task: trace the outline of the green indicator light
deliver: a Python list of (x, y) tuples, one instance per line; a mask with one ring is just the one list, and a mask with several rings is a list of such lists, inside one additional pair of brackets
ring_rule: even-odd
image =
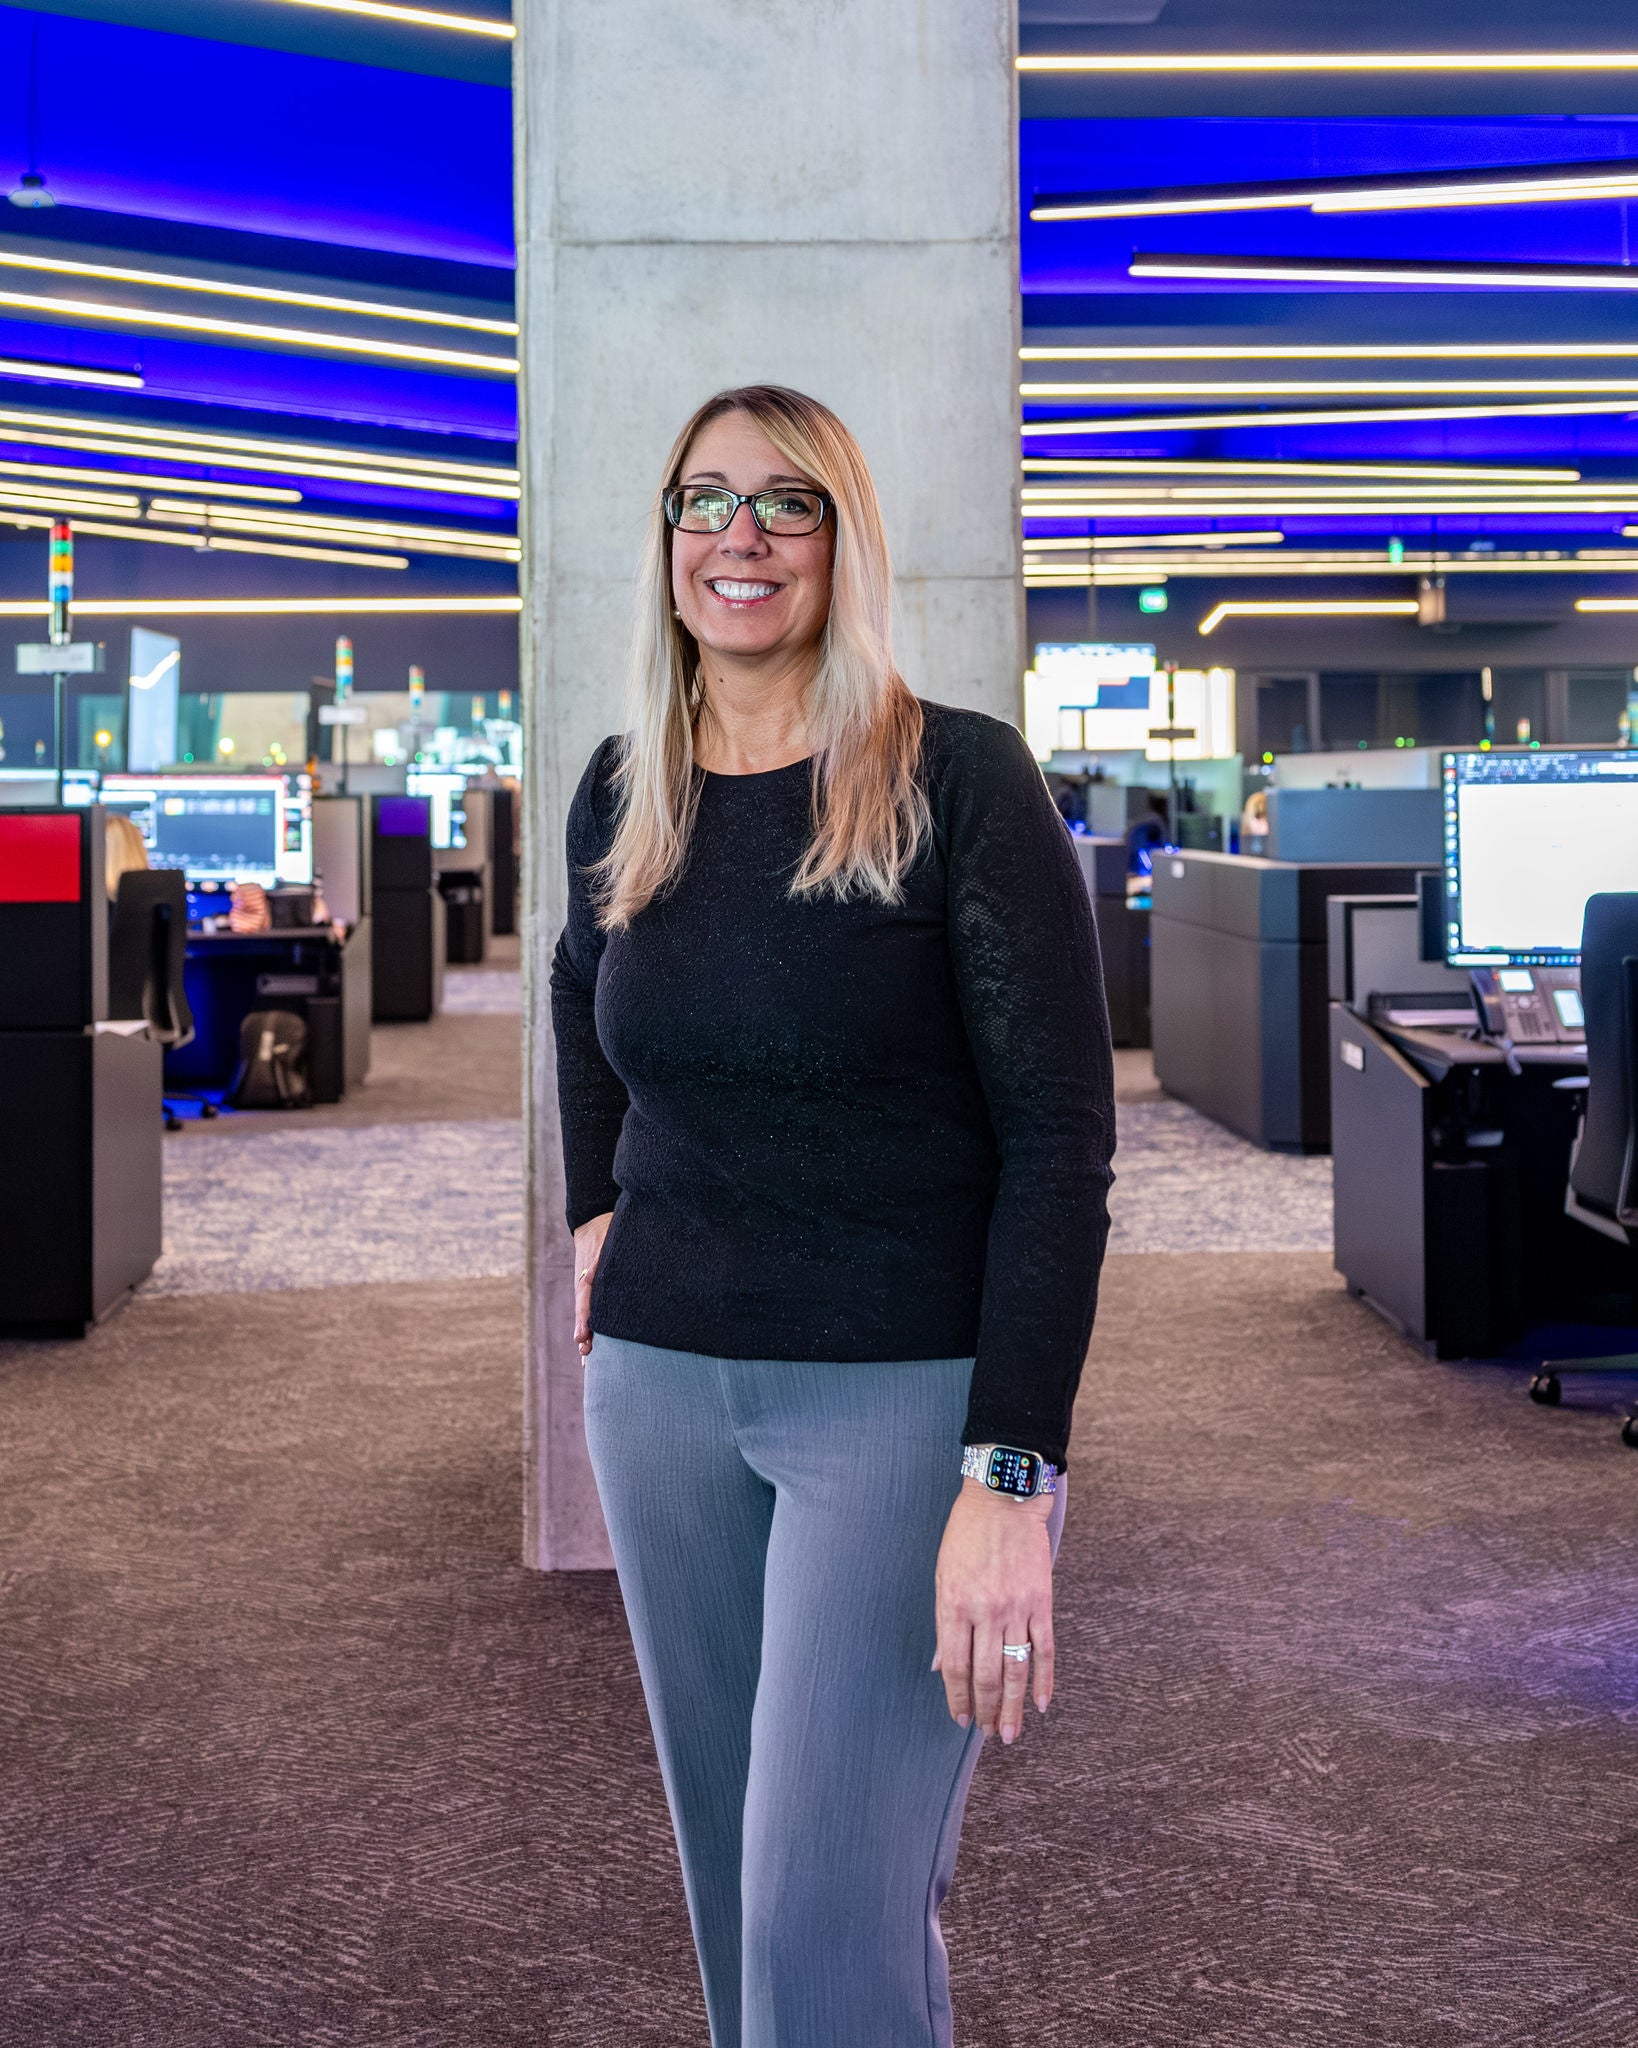
[(1396, 565), (1401, 564), (1404, 558), (1404, 543), (1398, 536), (1389, 538), (1388, 547), (1388, 554), (1390, 562)]
[(1140, 588), (1138, 595), (1138, 607), (1141, 613), (1155, 614), (1167, 612), (1168, 607), (1168, 598), (1166, 590), (1160, 587)]

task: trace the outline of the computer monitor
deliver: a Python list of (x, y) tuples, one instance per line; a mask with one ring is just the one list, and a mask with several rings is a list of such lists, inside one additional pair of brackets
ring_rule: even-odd
[(1446, 752), (1442, 757), (1445, 959), (1452, 966), (1576, 966), (1586, 900), (1593, 892), (1638, 890), (1638, 750), (1543, 749)]
[[(37, 768), (0, 768), (0, 807), (54, 807), (57, 802), (57, 780), (54, 770)], [(95, 803), (100, 771), (93, 769), (69, 769), (64, 772), (62, 798), (65, 806), (81, 806)]]
[(182, 869), (191, 885), (226, 887), (251, 881), (271, 888), (281, 883), (312, 884), (310, 789), (292, 794), (284, 775), (118, 775), (105, 776), (100, 799), (107, 808), (126, 812), (138, 826), (153, 866)]
[(464, 801), (468, 777), (456, 771), (412, 768), (407, 772), (406, 785), (408, 794), (427, 797), (431, 803), (431, 845), (440, 852), (466, 847)]

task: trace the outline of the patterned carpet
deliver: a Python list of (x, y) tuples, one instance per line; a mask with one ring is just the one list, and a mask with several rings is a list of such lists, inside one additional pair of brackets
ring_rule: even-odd
[[(382, 1091), (414, 1119), (362, 1114), (377, 1090), (311, 1118), (228, 1118), (170, 1141), (167, 1266), (141, 1299), (84, 1343), (0, 1347), (0, 2048), (706, 2048), (674, 1858), (616, 1589), (604, 1574), (546, 1580), (518, 1568), (520, 1308), (515, 1263), (515, 1032), (492, 1010), (377, 1035)], [(1078, 1416), (1073, 1494), (1059, 1572), (1061, 1690), (1051, 1718), (981, 1765), (948, 1925), (962, 2048), (1623, 2048), (1638, 2040), (1638, 1464), (1600, 1408), (1533, 1409), (1517, 1369), (1432, 1367), (1342, 1294), (1324, 1249), (1324, 1162), (1265, 1158), (1160, 1100), (1127, 1063), (1118, 1237)]]

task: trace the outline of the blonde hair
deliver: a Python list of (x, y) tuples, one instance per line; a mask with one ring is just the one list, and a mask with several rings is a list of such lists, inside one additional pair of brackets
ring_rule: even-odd
[(722, 391), (705, 402), (681, 429), (668, 456), (644, 546), (629, 683), (629, 731), (615, 777), (619, 814), (609, 853), (592, 870), (600, 922), (606, 929), (621, 929), (680, 874), (686, 858), (702, 781), (694, 759), (695, 726), (705, 702), (699, 646), (675, 613), (671, 582), (671, 533), (662, 505), (700, 431), (720, 417), (737, 411), (752, 418), (783, 458), (827, 495), (833, 522), (832, 601), (805, 710), (814, 745), (812, 791), (813, 837), (790, 886), (795, 896), (872, 894), (887, 904), (901, 900), (904, 880), (930, 829), (928, 805), (917, 774), (923, 723), (921, 706), (894, 666), (891, 645), (892, 569), (877, 495), (861, 449), (836, 414), (812, 398), (782, 387), (758, 385)]
[(109, 811), (104, 818), (105, 850), (105, 887), (110, 902), (117, 902), (120, 880), (124, 873), (146, 871), (150, 865), (145, 844), (138, 828), (132, 819), (120, 812)]

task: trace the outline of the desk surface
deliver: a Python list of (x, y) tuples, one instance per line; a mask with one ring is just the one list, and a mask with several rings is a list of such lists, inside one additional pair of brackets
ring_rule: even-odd
[(187, 936), (187, 946), (243, 946), (260, 944), (320, 940), (344, 945), (350, 933), (338, 934), (331, 924), (309, 927), (274, 927), (255, 933), (235, 933), (228, 931), (207, 932), (190, 927)]
[[(1417, 1063), (1436, 1062), (1443, 1067), (1507, 1064), (1507, 1051), (1498, 1044), (1469, 1031), (1399, 1026), (1378, 1022), (1372, 1027)], [(1542, 1066), (1577, 1071), (1586, 1067), (1585, 1045), (1577, 1044), (1521, 1044), (1512, 1048), (1519, 1066)]]

